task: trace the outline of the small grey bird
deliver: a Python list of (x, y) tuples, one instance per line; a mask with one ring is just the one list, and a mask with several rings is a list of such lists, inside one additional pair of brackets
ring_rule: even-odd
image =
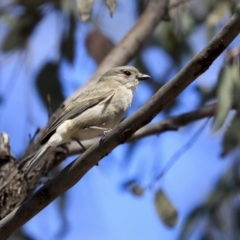
[(45, 135), (43, 135), (40, 141), (42, 146), (32, 159), (28, 167), (26, 174), (32, 171), (49, 151), (53, 148), (63, 143), (65, 143), (71, 140), (75, 140), (84, 148), (80, 141), (84, 140), (91, 139), (109, 131), (121, 121), (126, 111), (131, 105), (133, 94), (141, 80), (149, 79), (150, 76), (142, 74), (135, 68), (131, 66), (124, 66), (120, 67), (114, 68), (107, 72), (94, 84), (90, 86), (83, 92), (70, 104), (61, 112), (48, 128)]

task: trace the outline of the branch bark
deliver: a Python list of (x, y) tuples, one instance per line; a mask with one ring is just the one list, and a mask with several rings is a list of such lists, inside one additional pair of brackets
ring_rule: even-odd
[(133, 135), (133, 133), (148, 123), (168, 104), (190, 84), (201, 74), (207, 70), (216, 58), (220, 55), (239, 33), (240, 29), (240, 17), (238, 14), (234, 14), (227, 24), (224, 27), (210, 42), (201, 52), (188, 63), (186, 67), (181, 70), (173, 79), (166, 84), (142, 107), (134, 114), (122, 122), (116, 127), (99, 143), (95, 144), (85, 152), (81, 156), (71, 163), (56, 176), (41, 188), (32, 196), (18, 208), (13, 211), (0, 222), (0, 235), (2, 239), (7, 239), (14, 231), (20, 227), (60, 195), (73, 186), (96, 164), (119, 144), (123, 143)]

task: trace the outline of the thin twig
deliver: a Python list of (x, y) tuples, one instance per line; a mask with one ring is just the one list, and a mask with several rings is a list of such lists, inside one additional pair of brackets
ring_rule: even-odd
[(173, 166), (180, 158), (183, 154), (187, 152), (193, 145), (197, 141), (210, 119), (209, 117), (197, 130), (189, 139), (184, 145), (180, 147), (180, 149), (176, 151), (173, 155), (167, 162), (160, 173), (152, 180), (146, 188), (147, 189), (152, 189), (157, 182), (165, 176), (165, 175)]

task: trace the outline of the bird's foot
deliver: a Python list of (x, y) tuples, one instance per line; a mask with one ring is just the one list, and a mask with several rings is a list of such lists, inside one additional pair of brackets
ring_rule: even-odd
[(103, 133), (104, 137), (105, 136), (113, 129), (109, 129), (105, 131)]
[(74, 139), (81, 147), (83, 149), (83, 153), (84, 152), (87, 150), (81, 142), (80, 140), (76, 139)]

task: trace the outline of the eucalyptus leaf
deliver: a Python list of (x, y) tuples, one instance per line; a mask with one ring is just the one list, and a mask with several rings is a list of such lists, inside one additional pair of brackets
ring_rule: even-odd
[(174, 206), (173, 205), (164, 192), (160, 189), (155, 194), (155, 206), (159, 217), (164, 223), (166, 225), (169, 227), (172, 227), (176, 225), (178, 218), (178, 213)]
[(94, 59), (97, 64), (100, 64), (101, 62), (112, 49), (114, 46), (113, 42), (98, 29), (94, 29), (93, 31), (89, 32), (85, 40), (85, 42), (86, 48), (90, 56)]
[(90, 19), (92, 9), (94, 1), (95, 0), (76, 0), (78, 9), (79, 9), (81, 20), (84, 22)]
[(165, 51), (172, 59), (179, 66), (182, 61), (183, 54), (188, 56), (192, 52), (190, 44), (186, 41), (186, 37), (183, 35), (178, 34), (174, 29), (174, 26), (172, 22), (163, 22), (156, 30), (154, 35), (160, 45)]
[(9, 30), (9, 31), (3, 40), (1, 47), (2, 50), (6, 52), (9, 51), (13, 50), (17, 48), (21, 48), (25, 47), (26, 44), (33, 31), (42, 18), (43, 16), (41, 12), (37, 9), (33, 8), (29, 8), (31, 9), (26, 9), (21, 16), (19, 16), (15, 19), (15, 23), (13, 25)]
[(139, 197), (143, 196), (144, 192), (144, 190), (141, 186), (137, 185), (133, 185), (130, 189), (131, 189), (131, 191), (134, 195)]
[[(52, 111), (55, 111), (64, 100), (64, 97), (62, 92), (62, 88), (59, 77), (58, 73), (59, 69), (59, 64), (50, 62), (48, 64), (47, 62), (39, 72), (36, 78), (36, 83), (37, 89), (40, 95), (42, 100), (48, 109), (50, 107)], [(50, 102), (47, 100), (48, 96), (50, 96)]]
[(234, 91), (236, 84), (237, 81), (239, 81), (238, 74), (238, 68), (234, 65), (225, 65), (221, 70), (219, 75), (218, 82), (217, 94), (218, 100), (218, 105), (214, 119), (214, 128), (213, 126), (214, 131), (216, 131), (220, 129), (225, 121), (229, 111), (232, 107), (233, 101)]
[(133, 179), (131, 180), (130, 180), (124, 183), (123, 187), (126, 189), (127, 189), (134, 195), (138, 197), (141, 197), (144, 193), (145, 189), (139, 185), (137, 181)]
[(198, 227), (201, 221), (203, 220), (203, 216), (208, 212), (208, 208), (205, 208), (207, 207), (203, 205), (198, 207), (197, 207), (193, 210), (192, 211), (187, 218), (187, 219), (181, 231), (179, 239), (182, 240), (190, 239), (191, 235)]
[(233, 69), (233, 79), (235, 84), (234, 88), (233, 97), (233, 101), (235, 106), (239, 111), (240, 109), (240, 67), (238, 62), (234, 62)]
[(75, 17), (71, 14), (69, 16), (69, 25), (68, 30), (64, 35), (62, 38), (61, 45), (61, 52), (64, 58), (71, 64), (73, 64), (75, 58), (76, 46), (75, 34), (76, 28), (76, 21)]
[(105, 0), (105, 2), (107, 5), (109, 9), (111, 16), (113, 16), (114, 10), (115, 12), (116, 4), (116, 0)]
[(206, 23), (208, 27), (214, 27), (221, 22), (221, 21), (224, 17), (225, 16), (230, 12), (230, 6), (229, 2), (222, 2), (221, 4), (217, 4), (211, 13), (209, 13), (208, 17), (206, 19)]
[(221, 155), (224, 156), (233, 150), (238, 146), (240, 146), (240, 110), (238, 110), (236, 114), (232, 120), (229, 127), (228, 128), (224, 134), (223, 138), (222, 149), (223, 147)]

